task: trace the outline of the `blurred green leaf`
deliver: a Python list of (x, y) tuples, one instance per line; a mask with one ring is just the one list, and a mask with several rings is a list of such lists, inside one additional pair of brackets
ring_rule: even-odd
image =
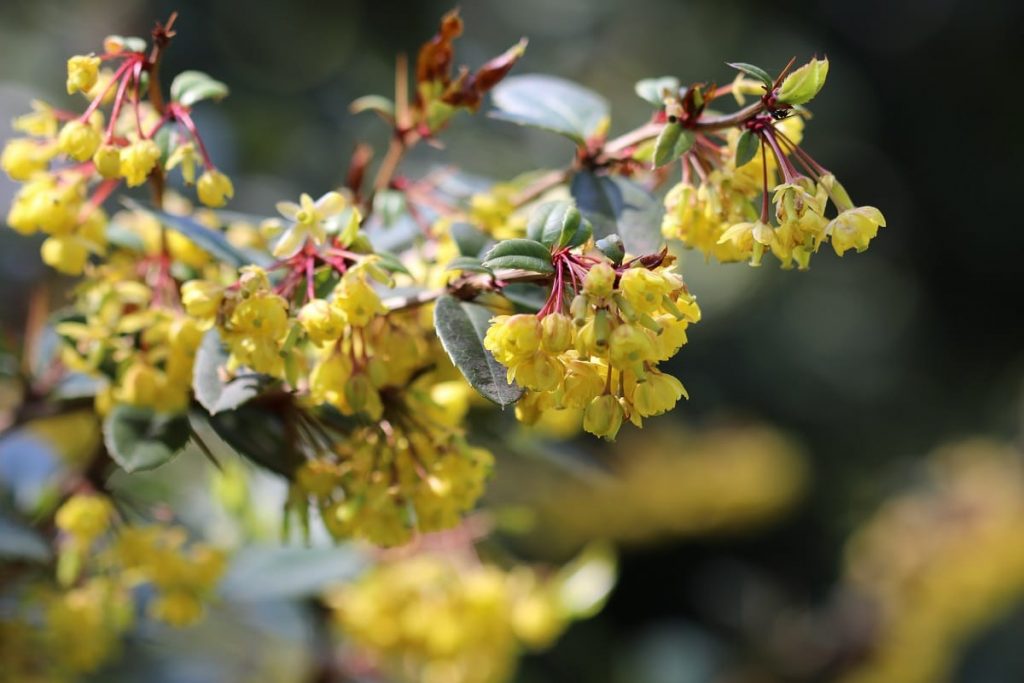
[(469, 302), (461, 301), (449, 295), (442, 295), (435, 304), (434, 321), (438, 337), (453, 363), (477, 391), (490, 400), (504, 407), (514, 403), (522, 396), (523, 390), (506, 379), (507, 371), (482, 344), (492, 315), (486, 307)]
[(185, 106), (190, 107), (199, 102), (207, 99), (220, 100), (227, 96), (229, 92), (227, 85), (214, 79), (204, 72), (192, 70), (180, 72), (172, 81), (170, 89), (171, 99), (176, 101)]
[(610, 113), (609, 105), (603, 97), (586, 88), (568, 80), (546, 75), (524, 75), (507, 78), (494, 89), (492, 96), (496, 108), (489, 116), (521, 125), (536, 127), (564, 135), (579, 144), (584, 144), (586, 140), (606, 126)]
[(452, 237), (456, 244), (461, 255), (467, 257), (479, 257), (483, 252), (493, 241), (488, 235), (470, 223), (460, 222), (452, 223), (450, 230)]
[(351, 546), (319, 548), (293, 547), (257, 547), (245, 547), (234, 556), (226, 574), (220, 584), (220, 592), (226, 599), (242, 601), (259, 601), (275, 599), (297, 599), (317, 596), (331, 586), (349, 582), (363, 570), (367, 563), (366, 557)]
[(150, 409), (126, 405), (117, 405), (108, 414), (103, 425), (104, 442), (111, 458), (127, 472), (153, 469), (167, 462), (184, 449), (189, 440), (190, 430), (187, 417), (181, 414), (172, 415), (157, 413)]
[(589, 170), (581, 170), (573, 175), (570, 185), (570, 192), (583, 216), (593, 224), (593, 235), (599, 238), (617, 231), (618, 219), (624, 208), (624, 204), (621, 190), (613, 178), (605, 175), (599, 175)]
[(394, 103), (389, 99), (385, 97), (377, 95), (367, 95), (358, 98), (349, 104), (349, 111), (354, 114), (359, 114), (368, 111), (373, 111), (387, 120), (392, 120), (394, 116)]
[(544, 305), (548, 297), (548, 289), (535, 283), (519, 282), (506, 285), (501, 291), (502, 295), (514, 304), (519, 312), (538, 312)]
[(463, 256), (455, 258), (447, 264), (445, 271), (456, 271), (473, 272), (493, 275), (493, 271), (489, 268), (483, 265), (482, 261), (478, 258)]
[(42, 563), (49, 561), (52, 557), (51, 549), (43, 537), (32, 528), (4, 514), (0, 514), (0, 560), (30, 561)]
[(264, 468), (289, 478), (294, 474), (296, 468), (304, 462), (304, 456), (298, 451), (294, 435), (290, 434), (285, 424), (282, 412), (251, 402), (233, 410), (225, 411), (209, 417), (208, 421), (211, 427), (223, 441), (241, 456)]
[(572, 201), (557, 200), (538, 205), (531, 214), (526, 229), (528, 238), (539, 242), (548, 247), (556, 245), (560, 247), (577, 246), (588, 240), (594, 228), (583, 217)]
[(663, 107), (666, 94), (677, 94), (680, 86), (680, 82), (676, 77), (668, 76), (661, 77), (642, 79), (635, 84), (634, 88), (637, 95), (651, 104), (656, 107)]

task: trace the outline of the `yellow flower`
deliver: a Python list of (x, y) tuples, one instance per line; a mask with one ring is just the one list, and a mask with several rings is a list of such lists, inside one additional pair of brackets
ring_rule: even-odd
[(632, 402), (637, 413), (642, 417), (660, 415), (672, 409), (681, 397), (688, 397), (684, 387), (675, 377), (658, 371), (648, 373), (645, 381), (638, 383), (633, 393)]
[(590, 296), (598, 298), (610, 297), (613, 289), (616, 276), (615, 270), (607, 263), (601, 262), (593, 266), (586, 275), (583, 286), (583, 291)]
[(342, 311), (323, 299), (314, 299), (303, 306), (298, 315), (299, 321), (310, 338), (315, 344), (323, 345), (337, 341), (344, 331), (345, 317)]
[(484, 339), (484, 346), (493, 353), (498, 361), (507, 365), (533, 356), (540, 349), (541, 337), (541, 326), (536, 316), (528, 314), (518, 314), (510, 316), (497, 316), (492, 320)]
[(34, 100), (30, 103), (34, 112), (19, 116), (14, 121), (12, 126), (14, 130), (21, 132), (34, 137), (49, 138), (56, 136), (58, 128), (58, 120), (52, 107), (46, 103), (39, 100)]
[(195, 145), (191, 142), (187, 142), (177, 146), (168, 158), (165, 167), (167, 171), (171, 171), (180, 164), (181, 168), (182, 178), (187, 185), (191, 185), (195, 183), (195, 173), (197, 165), (200, 161)]
[(859, 252), (864, 251), (868, 247), (870, 240), (876, 237), (879, 227), (885, 227), (885, 218), (877, 208), (869, 206), (851, 208), (843, 211), (826, 226), (825, 233), (830, 237), (832, 245), (837, 255), (842, 256), (844, 252), (852, 248)]
[(129, 187), (137, 186), (144, 183), (160, 157), (160, 150), (154, 141), (146, 139), (137, 141), (125, 147), (120, 150), (120, 172)]
[(46, 264), (60, 272), (69, 275), (78, 275), (82, 273), (88, 259), (89, 251), (86, 242), (75, 235), (65, 235), (63, 236), (53, 236), (46, 239), (41, 246), (41, 253), (42, 259)]
[(621, 277), (619, 287), (624, 297), (637, 312), (649, 314), (658, 309), (664, 296), (677, 287), (677, 283), (673, 282), (663, 273), (640, 267), (634, 267), (626, 270)]
[(69, 121), (61, 130), (58, 140), (58, 147), (63, 153), (80, 162), (88, 160), (95, 154), (101, 143), (101, 132), (90, 124), (80, 120)]
[(0, 165), (12, 180), (19, 181), (27, 181), (35, 174), (46, 170), (48, 163), (57, 150), (54, 145), (26, 138), (13, 138), (7, 142), (0, 157)]
[(230, 178), (216, 169), (212, 169), (203, 173), (197, 184), (197, 191), (200, 201), (204, 204), (211, 207), (220, 207), (225, 205), (228, 199), (233, 198), (234, 190)]
[(109, 499), (104, 496), (96, 494), (76, 494), (68, 499), (57, 511), (55, 517), (55, 522), (58, 528), (72, 537), (83, 545), (89, 545), (107, 530), (114, 515), (114, 509)]
[(318, 245), (326, 240), (328, 220), (337, 217), (346, 207), (347, 203), (343, 196), (336, 192), (328, 192), (314, 202), (310, 195), (303, 193), (298, 204), (291, 202), (278, 202), (277, 209), (283, 217), (293, 222), (280, 237), (272, 252), (279, 258), (287, 258), (298, 252), (309, 239)]
[(363, 327), (367, 325), (377, 316), (387, 312), (378, 294), (369, 284), (360, 270), (351, 270), (342, 276), (341, 280), (335, 290), (333, 304), (344, 314), (346, 322), (350, 325), (358, 327)]
[(84, 92), (91, 90), (96, 83), (99, 75), (100, 58), (94, 55), (82, 56), (72, 56), (67, 63), (67, 78), (66, 87), (69, 95), (79, 91)]
[(182, 302), (188, 314), (199, 319), (211, 319), (216, 316), (223, 298), (224, 288), (216, 283), (202, 280), (192, 280), (183, 284), (181, 288), (181, 296)]

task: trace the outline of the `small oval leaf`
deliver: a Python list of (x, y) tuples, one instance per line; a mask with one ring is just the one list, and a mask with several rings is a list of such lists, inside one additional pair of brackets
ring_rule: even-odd
[(757, 66), (751, 64), (739, 62), (727, 63), (728, 66), (764, 83), (770, 89), (773, 85), (773, 80), (769, 74), (763, 69)]
[(737, 145), (735, 159), (735, 167), (739, 168), (750, 162), (756, 154), (759, 148), (759, 136), (749, 129), (745, 129), (741, 134), (738, 140)]
[(521, 125), (536, 127), (564, 135), (581, 145), (606, 125), (610, 115), (610, 107), (603, 97), (586, 88), (568, 80), (546, 75), (523, 75), (507, 78), (493, 90), (492, 97), (496, 110), (491, 112), (489, 116)]
[(638, 81), (635, 85), (634, 90), (638, 96), (656, 107), (660, 107), (664, 106), (664, 100), (667, 94), (677, 94), (680, 87), (680, 83), (677, 77), (670, 76), (666, 76), (655, 78), (649, 78)]
[(221, 370), (227, 363), (228, 355), (223, 346), (219, 332), (214, 327), (205, 334), (196, 355), (193, 370), (193, 390), (197, 400), (211, 415), (240, 406), (258, 394), (265, 377), (254, 373), (236, 377), (225, 381), (221, 376)]
[(219, 100), (227, 96), (229, 92), (228, 87), (223, 83), (214, 79), (204, 72), (190, 70), (179, 73), (172, 82), (170, 90), (172, 99), (187, 107), (191, 107), (198, 102), (208, 99)]
[(671, 122), (666, 124), (658, 136), (655, 144), (654, 157), (654, 166), (658, 168), (674, 161), (691, 148), (695, 140), (695, 134), (677, 122)]

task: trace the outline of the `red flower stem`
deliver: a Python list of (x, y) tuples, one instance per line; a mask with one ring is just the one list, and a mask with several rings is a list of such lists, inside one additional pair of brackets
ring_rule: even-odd
[(113, 137), (114, 129), (122, 107), (126, 90), (131, 79), (130, 75), (121, 78), (115, 97), (105, 138), (105, 142), (109, 144)]
[(90, 116), (97, 110), (106, 96), (117, 81), (123, 76), (125, 72), (132, 64), (132, 60), (126, 60), (119, 68), (101, 93), (94, 99), (83, 113), (78, 118), (82, 121), (87, 121)]
[(204, 165), (207, 170), (211, 170), (215, 167), (197, 129), (197, 128), (188, 110), (180, 104), (172, 103), (169, 108), (173, 116), (184, 126), (196, 143), (199, 149)]
[(769, 211), (769, 196), (766, 147), (764, 143), (765, 136), (762, 135), (761, 153), (762, 157), (763, 182), (762, 205), (761, 215), (760, 219), (763, 224), (768, 225), (770, 220)]
[(138, 134), (140, 138), (144, 137), (141, 122), (141, 76), (143, 64), (139, 60), (132, 69), (132, 76), (134, 83), (134, 98), (133, 102), (135, 119)]

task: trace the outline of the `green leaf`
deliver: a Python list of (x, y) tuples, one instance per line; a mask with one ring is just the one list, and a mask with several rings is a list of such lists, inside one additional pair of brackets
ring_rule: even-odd
[(172, 214), (145, 206), (129, 198), (123, 198), (123, 203), (131, 209), (144, 212), (153, 216), (166, 227), (182, 234), (202, 249), (218, 260), (234, 267), (251, 264), (267, 267), (272, 263), (270, 257), (258, 252), (240, 250), (230, 243), (222, 232), (206, 227), (190, 217)]
[(391, 273), (399, 273), (412, 276), (412, 274), (396, 255), (390, 252), (382, 250), (378, 250), (374, 252), (378, 258), (377, 265)]
[(501, 291), (502, 295), (515, 305), (517, 312), (527, 312), (534, 313), (540, 310), (547, 301), (549, 289), (534, 283), (524, 282), (518, 282), (505, 285)]
[(492, 243), (492, 238), (472, 224), (463, 222), (457, 222), (452, 224), (450, 229), (451, 235), (457, 246), (461, 255), (468, 257), (475, 257), (480, 256), (487, 247)]
[(350, 113), (357, 114), (369, 111), (373, 111), (387, 120), (392, 120), (394, 116), (394, 103), (389, 99), (385, 97), (377, 95), (368, 95), (357, 98), (349, 106)]
[(583, 216), (592, 223), (594, 236), (602, 237), (617, 231), (618, 219), (625, 207), (621, 190), (613, 178), (606, 175), (600, 175), (588, 170), (582, 170), (573, 175), (570, 185), (570, 192)]
[(483, 265), (482, 261), (478, 258), (465, 256), (461, 256), (453, 259), (446, 266), (445, 271), (454, 271), (473, 272), (493, 275), (493, 271), (489, 268)]
[(226, 599), (246, 602), (274, 599), (300, 599), (319, 595), (327, 587), (351, 580), (365, 568), (368, 559), (351, 545), (336, 547), (307, 548), (303, 547), (257, 546), (245, 547), (235, 554), (218, 589)]
[(586, 140), (606, 126), (611, 112), (608, 103), (604, 98), (590, 90), (570, 81), (547, 75), (523, 75), (507, 78), (494, 89), (492, 96), (496, 110), (491, 112), (489, 116), (521, 125), (536, 127), (564, 135), (579, 144), (584, 144)]
[(636, 83), (634, 88), (637, 95), (651, 104), (656, 107), (663, 107), (666, 94), (677, 94), (680, 87), (680, 82), (676, 77), (668, 76), (643, 79)]
[(449, 295), (442, 295), (435, 304), (434, 321), (438, 337), (453, 363), (477, 391), (490, 400), (503, 407), (513, 404), (522, 396), (523, 390), (513, 383), (507, 381), (507, 371), (482, 344), (492, 315), (486, 307), (457, 299)]
[(43, 537), (30, 527), (5, 515), (0, 514), (0, 561), (6, 560), (44, 562), (50, 561), (53, 552)]
[(774, 82), (770, 75), (763, 69), (757, 66), (740, 62), (727, 63), (728, 66), (764, 83), (767, 87), (771, 88)]
[(693, 131), (685, 128), (677, 122), (671, 122), (666, 124), (658, 136), (655, 144), (654, 157), (654, 166), (658, 168), (674, 161), (691, 148), (695, 141), (695, 135)]
[(595, 246), (617, 266), (622, 262), (625, 256), (625, 248), (622, 238), (617, 234), (612, 234), (596, 242)]
[(164, 464), (185, 448), (190, 436), (190, 430), (187, 418), (184, 414), (169, 415), (155, 412), (151, 409), (125, 405), (117, 405), (108, 414), (103, 425), (104, 443), (113, 460), (127, 472), (152, 469)]
[(737, 143), (735, 159), (735, 167), (739, 168), (750, 162), (756, 154), (759, 148), (759, 139), (758, 135), (749, 129), (745, 129), (741, 134)]
[(829, 63), (827, 58), (822, 60), (814, 59), (792, 72), (783, 80), (778, 92), (778, 102), (793, 105), (803, 105), (815, 97), (824, 85), (829, 69)]
[(556, 245), (559, 247), (576, 246), (585, 242), (593, 232), (593, 226), (583, 218), (580, 212), (570, 200), (558, 200), (538, 205), (531, 214), (526, 231), (529, 238), (549, 247)]
[(372, 210), (373, 214), (379, 219), (383, 227), (388, 228), (394, 226), (407, 213), (406, 208), (406, 200), (403, 192), (392, 190), (383, 190), (374, 194)]
[(517, 238), (503, 241), (496, 244), (485, 256), (483, 265), (493, 270), (502, 269), (518, 269), (541, 273), (554, 273), (551, 261), (551, 253), (543, 244), (534, 240)]
[(617, 221), (617, 232), (621, 237), (626, 251), (635, 255), (649, 254), (657, 251), (662, 245), (661, 223), (663, 208), (661, 201), (642, 186), (626, 178), (614, 177), (613, 181), (621, 195), (623, 207)]
[(265, 377), (254, 373), (224, 381), (221, 375), (222, 369), (227, 364), (228, 354), (224, 347), (218, 330), (214, 327), (205, 334), (196, 355), (193, 370), (193, 390), (198, 401), (211, 415), (240, 406), (258, 394)]
[(214, 79), (204, 72), (192, 70), (188, 70), (178, 74), (172, 82), (170, 90), (172, 99), (187, 107), (191, 107), (196, 103), (206, 99), (221, 100), (229, 94), (229, 88), (223, 83)]
[(281, 411), (252, 402), (233, 410), (222, 412), (209, 417), (210, 426), (224, 442), (240, 455), (265, 468), (288, 478), (292, 477), (295, 471), (305, 460), (297, 448), (294, 436), (289, 436)]

